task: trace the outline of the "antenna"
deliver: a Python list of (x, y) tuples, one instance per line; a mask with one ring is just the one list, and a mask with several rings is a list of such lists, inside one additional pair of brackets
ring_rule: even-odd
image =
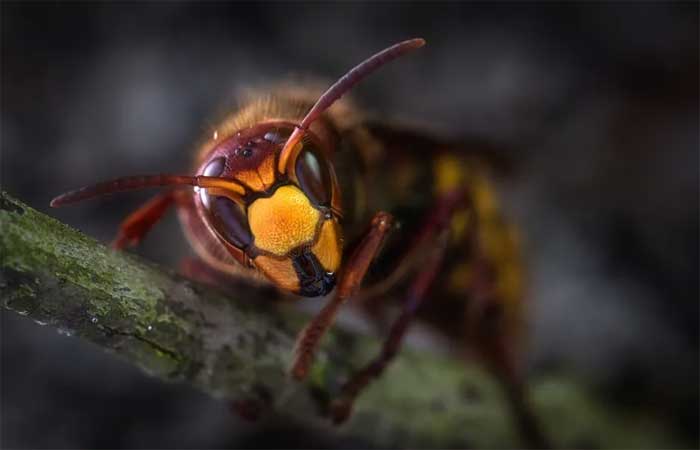
[(200, 176), (186, 176), (161, 174), (159, 175), (135, 176), (124, 177), (99, 183), (64, 193), (53, 199), (50, 204), (51, 207), (58, 207), (112, 193), (129, 191), (152, 187), (176, 186), (188, 185), (203, 188), (217, 188), (237, 194), (241, 196), (245, 194), (245, 189), (239, 184), (229, 179), (216, 177)]
[(289, 137), (281, 152), (277, 170), (281, 173), (285, 172), (289, 161), (293, 162), (297, 153), (302, 149), (297, 145), (310, 125), (326, 110), (354, 86), (377, 69), (389, 62), (409, 52), (424, 46), (426, 42), (421, 38), (415, 38), (395, 44), (375, 54), (351, 69), (323, 93)]

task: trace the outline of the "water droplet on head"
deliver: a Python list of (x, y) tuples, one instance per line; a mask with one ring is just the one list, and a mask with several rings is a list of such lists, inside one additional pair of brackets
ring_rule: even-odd
[(152, 325), (148, 325), (147, 327), (147, 331), (152, 331), (153, 327)]

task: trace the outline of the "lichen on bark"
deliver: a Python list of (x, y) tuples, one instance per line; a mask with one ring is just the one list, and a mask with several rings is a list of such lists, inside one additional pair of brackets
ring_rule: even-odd
[[(359, 336), (337, 329), (325, 339), (307, 383), (297, 383), (287, 376), (294, 336), (308, 318), (289, 307), (273, 302), (277, 291), (240, 283), (225, 294), (199, 285), (127, 253), (112, 251), (89, 237), (29, 207), (4, 192), (0, 194), (0, 290), (3, 308), (101, 346), (160, 379), (190, 383), (219, 399), (256, 401), (274, 413), (294, 417), (327, 432), (349, 436), (378, 447), (515, 447), (519, 445), (503, 394), (496, 382), (478, 368), (445, 357), (408, 349), (403, 350), (380, 380), (376, 381), (360, 398), (351, 421), (339, 428), (332, 427), (325, 414), (327, 403), (347, 375), (377, 351), (380, 342), (371, 337)], [(544, 380), (533, 385), (533, 400), (542, 421), (556, 444), (569, 447), (584, 442), (602, 447), (623, 446), (628, 443), (670, 447), (678, 440), (646, 415), (610, 411), (574, 381), (558, 378)], [(576, 422), (576, 427), (560, 424)]]

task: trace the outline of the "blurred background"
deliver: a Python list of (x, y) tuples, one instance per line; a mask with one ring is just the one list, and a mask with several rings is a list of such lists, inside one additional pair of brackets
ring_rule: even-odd
[[(186, 3), (28, 4), (1, 2), (1, 187), (30, 205), (105, 241), (111, 240), (121, 219), (148, 196), (148, 192), (89, 202), (73, 208), (49, 210), (49, 199), (65, 190), (120, 175), (188, 170), (192, 146), (242, 89), (309, 74), (331, 80), (363, 58), (397, 40), (421, 35), (429, 45), (418, 53), (384, 69), (355, 90), (355, 99), (378, 118), (416, 123), (449, 137), (476, 135), (503, 145), (516, 170), (501, 186), (508, 213), (523, 229), (532, 279), (530, 368), (534, 374), (565, 370), (586, 382), (613, 406), (651, 411), (691, 446), (698, 446), (698, 136), (698, 3), (470, 4), (333, 3), (195, 4)], [(248, 427), (230, 415), (226, 406), (186, 386), (159, 383), (96, 347), (2, 311), (2, 448), (351, 446), (286, 425)], [(170, 268), (189, 251), (173, 214), (135, 251)]]

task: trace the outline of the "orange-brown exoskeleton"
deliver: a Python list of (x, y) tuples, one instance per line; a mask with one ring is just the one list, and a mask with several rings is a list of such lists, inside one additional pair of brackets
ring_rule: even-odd
[[(52, 206), (60, 206), (104, 194), (159, 186), (168, 188), (124, 220), (114, 245), (119, 249), (139, 242), (170, 206), (175, 206), (191, 246), (207, 266), (220, 272), (261, 278), (285, 291), (308, 297), (331, 295), (320, 313), (299, 333), (291, 371), (298, 380), (306, 377), (318, 344), (344, 302), (355, 295), (368, 306), (404, 287), (401, 313), (393, 323), (380, 355), (348, 379), (330, 408), (337, 423), (348, 417), (355, 398), (372, 379), (379, 376), (398, 350), (411, 320), (418, 312), (442, 332), (462, 342), (466, 353), (478, 356), (507, 386), (520, 426), (534, 445), (545, 445), (525, 402), (518, 352), (523, 291), (517, 240), (513, 227), (503, 220), (486, 174), (489, 166), (482, 161), (483, 144), (463, 145), (431, 138), (416, 132), (368, 122), (348, 101), (338, 99), (357, 83), (383, 64), (424, 45), (423, 39), (411, 39), (392, 46), (372, 56), (348, 72), (319, 97), (312, 89), (281, 89), (257, 99), (224, 120), (197, 151), (194, 175), (165, 175), (124, 177), (63, 194), (52, 201)], [(372, 261), (377, 269), (367, 274)]]

